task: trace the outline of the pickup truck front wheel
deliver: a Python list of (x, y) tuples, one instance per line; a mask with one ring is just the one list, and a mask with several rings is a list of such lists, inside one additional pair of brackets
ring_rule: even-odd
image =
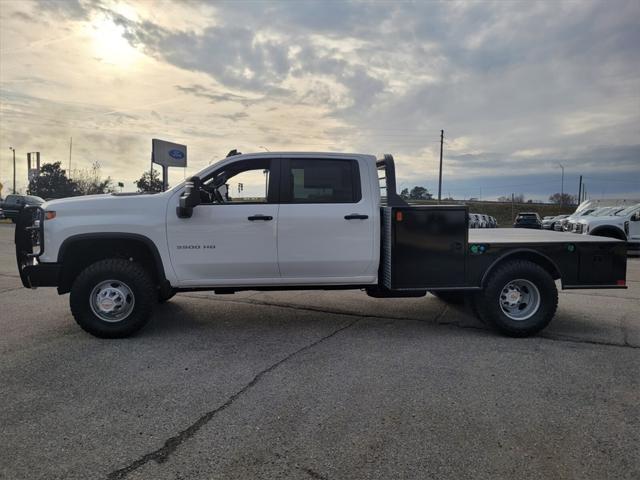
[(556, 312), (558, 300), (558, 292), (553, 278), (540, 266), (532, 262), (519, 260), (508, 262), (498, 267), (490, 276), (483, 291), (477, 293), (474, 302), (479, 317), (485, 323), (492, 326), (505, 335), (515, 337), (525, 337), (535, 334), (547, 326)]
[(82, 329), (95, 336), (103, 338), (120, 338), (129, 336), (139, 330), (149, 321), (155, 299), (156, 291), (148, 274), (141, 265), (124, 259), (107, 259), (93, 263), (81, 272), (72, 285), (70, 297), (70, 305), (73, 316)]

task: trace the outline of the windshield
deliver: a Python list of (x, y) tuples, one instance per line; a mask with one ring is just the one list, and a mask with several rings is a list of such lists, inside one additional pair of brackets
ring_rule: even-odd
[(640, 208), (640, 205), (632, 205), (614, 214), (617, 216), (626, 216), (632, 214), (635, 210)]
[(591, 213), (591, 216), (599, 216), (604, 215), (611, 211), (614, 208), (610, 207), (602, 207), (595, 210)]

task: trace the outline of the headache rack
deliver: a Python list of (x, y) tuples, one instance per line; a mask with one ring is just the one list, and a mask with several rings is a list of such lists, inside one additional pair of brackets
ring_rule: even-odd
[(395, 166), (393, 156), (390, 154), (384, 154), (383, 158), (376, 161), (377, 170), (383, 175), (377, 179), (385, 182), (379, 187), (384, 190), (382, 195), (383, 199), (383, 204), (387, 206), (407, 206), (408, 204), (397, 194), (396, 183)]

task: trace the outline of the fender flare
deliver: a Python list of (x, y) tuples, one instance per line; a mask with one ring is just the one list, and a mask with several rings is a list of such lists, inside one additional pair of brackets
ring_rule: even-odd
[(157, 271), (159, 280), (164, 283), (167, 280), (161, 256), (155, 243), (149, 238), (143, 235), (131, 233), (119, 232), (98, 232), (94, 233), (89, 233), (72, 235), (63, 241), (58, 251), (57, 263), (63, 264), (64, 257), (69, 247), (76, 242), (88, 240), (132, 240), (142, 242), (151, 252)]
[(512, 257), (524, 256), (529, 257), (540, 258), (546, 265), (551, 268), (554, 278), (561, 278), (561, 272), (557, 264), (548, 256), (538, 251), (527, 248), (521, 248), (505, 253), (493, 261), (483, 274), (480, 285), (483, 289), (487, 279), (494, 269), (501, 263), (506, 260), (508, 260)]
[(624, 239), (624, 241), (627, 241), (627, 236), (622, 229), (621, 230), (618, 226), (612, 225), (602, 225), (597, 227), (593, 230), (589, 232), (589, 235), (597, 235), (597, 231), (598, 232), (605, 230), (609, 230), (617, 232), (620, 236), (621, 237), (612, 237), (610, 238), (615, 238), (619, 240)]

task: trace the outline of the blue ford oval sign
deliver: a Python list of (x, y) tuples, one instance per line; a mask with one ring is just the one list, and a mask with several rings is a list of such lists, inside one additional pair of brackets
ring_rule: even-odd
[(152, 139), (152, 161), (157, 164), (167, 167), (181, 167), (183, 168), (187, 166), (187, 146), (158, 139)]
[(175, 149), (171, 149), (168, 153), (170, 157), (171, 157), (177, 160), (182, 160), (185, 156), (184, 152), (180, 151), (182, 150)]

